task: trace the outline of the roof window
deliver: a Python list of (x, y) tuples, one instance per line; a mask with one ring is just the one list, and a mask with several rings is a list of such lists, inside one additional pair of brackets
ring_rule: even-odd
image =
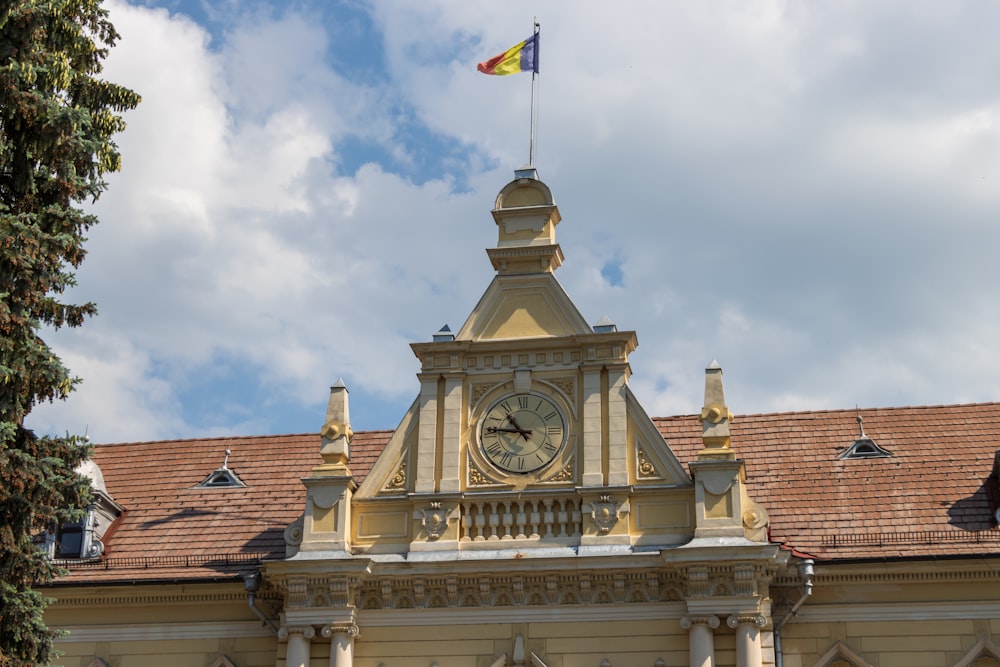
[(859, 427), (859, 438), (851, 445), (837, 456), (838, 459), (845, 460), (853, 459), (886, 458), (892, 456), (891, 452), (879, 446), (869, 437), (865, 433), (863, 429), (863, 420), (858, 410), (857, 420)]
[(77, 521), (68, 521), (51, 528), (44, 536), (44, 549), (50, 559), (63, 560), (98, 558), (104, 551), (103, 539), (109, 528), (125, 509), (113, 500), (107, 492), (101, 470), (93, 460), (87, 459), (76, 468), (77, 473), (89, 479), (92, 491), (92, 503)]
[(238, 476), (234, 470), (228, 468), (228, 460), (231, 454), (231, 450), (227, 448), (222, 466), (209, 474), (202, 482), (197, 485), (197, 488), (243, 488), (247, 486)]

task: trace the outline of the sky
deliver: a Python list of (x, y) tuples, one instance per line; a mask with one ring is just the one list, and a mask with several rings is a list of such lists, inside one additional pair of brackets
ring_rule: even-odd
[(530, 36), (535, 17), (541, 25), (536, 165), (563, 214), (556, 236), (567, 258), (556, 276), (588, 321), (610, 320), (639, 336), (629, 385), (651, 416), (695, 413), (703, 403), (704, 368), (715, 358), (724, 368), (728, 404), (735, 414), (1000, 400), (1000, 266), (1000, 39), (1000, 4), (986, 1), (733, 2), (536, 2), (261, 0), (107, 0), (121, 39), (106, 61), (104, 77), (135, 89), (144, 98), (117, 139), (124, 165), (93, 209), (102, 221), (92, 229), (72, 300), (97, 302), (100, 314), (81, 327), (44, 335), (82, 383), (67, 401), (37, 406), (28, 423), (40, 433), (85, 433), (96, 443), (319, 431), (331, 383), (345, 380), (354, 431), (395, 428), (418, 392), (418, 364), (408, 344), (429, 340), (441, 326), (460, 327), (495, 274), (484, 251), (498, 240), (490, 210), (496, 195), (528, 159), (531, 76), (483, 76), (475, 65)]

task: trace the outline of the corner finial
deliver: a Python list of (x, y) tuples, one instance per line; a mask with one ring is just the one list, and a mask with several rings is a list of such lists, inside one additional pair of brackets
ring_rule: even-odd
[(724, 392), (721, 366), (714, 359), (706, 369), (704, 406), (701, 412), (701, 417), (703, 429), (703, 448), (698, 455), (699, 460), (727, 459), (734, 460), (736, 456), (731, 447), (729, 424), (733, 417), (726, 403)]
[(349, 444), (353, 436), (349, 418), (348, 389), (341, 378), (335, 384), (331, 386), (325, 422), (320, 432), (321, 438), (321, 455), (325, 463), (319, 469), (330, 471), (348, 471), (346, 466), (350, 459)]

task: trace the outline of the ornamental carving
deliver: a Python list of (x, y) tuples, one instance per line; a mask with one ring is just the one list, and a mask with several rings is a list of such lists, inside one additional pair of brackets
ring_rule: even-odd
[(484, 486), (499, 485), (499, 483), (485, 474), (469, 459), (468, 476), (468, 482), (469, 486)]
[(471, 389), (471, 404), (472, 406), (476, 405), (483, 396), (496, 386), (495, 384), (474, 384)]
[(615, 526), (619, 519), (619, 509), (620, 505), (609, 495), (601, 495), (598, 501), (591, 504), (591, 517), (598, 530), (598, 534), (607, 534)]
[(400, 465), (396, 472), (387, 482), (384, 487), (384, 491), (394, 491), (406, 489), (407, 479), (407, 465), (405, 460)]
[(681, 600), (683, 595), (676, 577), (667, 573), (646, 573), (638, 572), (549, 574), (535, 576), (507, 575), (468, 577), (436, 577), (406, 579), (388, 578), (365, 582), (358, 591), (358, 609), (460, 608), (467, 607), (524, 607), (550, 605), (635, 604)]
[(575, 397), (575, 381), (570, 378), (564, 378), (560, 379), (551, 380), (551, 384), (556, 387), (567, 396), (571, 398)]
[(422, 510), (422, 524), (428, 535), (428, 539), (433, 540), (439, 539), (443, 535), (447, 528), (448, 524), (448, 511), (442, 508), (442, 503), (439, 501), (432, 501), (426, 508)]
[(637, 447), (637, 469), (638, 477), (643, 478), (660, 478), (661, 476), (656, 469), (653, 463), (648, 458), (642, 447)]
[(573, 482), (574, 480), (573, 464), (570, 461), (564, 468), (555, 475), (544, 481), (550, 483), (556, 483)]
[(766, 626), (767, 620), (765, 616), (758, 614), (752, 614), (748, 615), (735, 615), (728, 617), (726, 623), (728, 627), (734, 629), (741, 625), (753, 625), (758, 628), (762, 628)]
[(338, 623), (336, 624), (329, 624), (322, 627), (321, 632), (322, 637), (329, 639), (337, 635), (345, 635), (351, 637), (358, 637), (360, 633), (358, 626), (353, 623)]

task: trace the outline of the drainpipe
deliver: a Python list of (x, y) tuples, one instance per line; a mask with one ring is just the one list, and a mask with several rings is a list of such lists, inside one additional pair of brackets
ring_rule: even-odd
[(797, 612), (811, 594), (813, 590), (814, 562), (812, 559), (806, 559), (800, 565), (800, 576), (803, 577), (805, 589), (802, 595), (789, 612), (778, 624), (774, 626), (773, 635), (775, 655), (775, 667), (783, 667), (783, 658), (781, 640), (781, 630), (788, 621), (793, 617), (797, 617)]
[(260, 588), (261, 582), (261, 575), (259, 571), (245, 576), (244, 581), (245, 589), (248, 596), (248, 603), (249, 607), (262, 622), (268, 628), (277, 635), (278, 629), (264, 614), (255, 604), (255, 597)]

